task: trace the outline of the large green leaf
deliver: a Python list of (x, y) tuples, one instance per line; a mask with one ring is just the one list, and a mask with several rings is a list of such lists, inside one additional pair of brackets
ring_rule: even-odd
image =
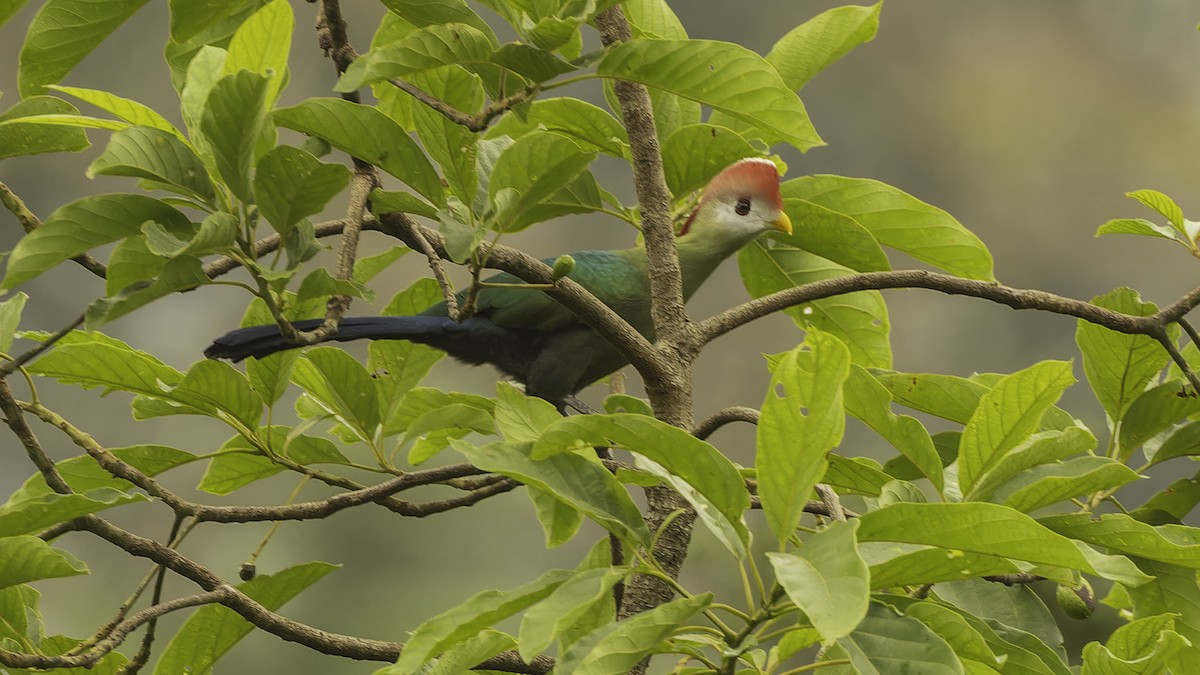
[(236, 16), (263, 2), (262, 0), (170, 0), (170, 33), (173, 41), (183, 43), (205, 31), (229, 16)]
[(812, 330), (803, 344), (785, 354), (776, 364), (757, 428), (757, 446), (756, 461), (759, 494), (768, 523), (777, 539), (783, 542), (793, 536), (813, 487), (824, 472), (827, 454), (840, 443), (845, 427), (842, 387), (850, 368), (849, 351), (836, 337)]
[(663, 140), (662, 155), (664, 172), (668, 188), (678, 200), (703, 187), (720, 171), (737, 161), (749, 157), (755, 157), (760, 154), (756, 148), (734, 130), (709, 124), (688, 124), (680, 127)]
[(148, 353), (136, 350), (121, 342), (98, 333), (77, 332), (74, 339), (60, 341), (54, 348), (27, 367), (30, 372), (87, 389), (99, 386), (107, 391), (120, 390), (156, 397), (164, 396), (169, 389), (183, 379), (183, 373), (167, 365)]
[[(132, 484), (125, 480), (114, 476), (102, 467), (90, 455), (80, 455), (56, 462), (55, 468), (76, 494), (102, 488), (110, 488), (123, 491), (128, 490)], [(112, 455), (146, 475), (154, 476), (169, 469), (194, 461), (195, 456), (182, 450), (162, 445), (147, 444), (108, 449)], [(27, 479), (23, 485), (9, 497), (15, 502), (52, 492), (40, 471)]]
[(33, 96), (17, 102), (0, 116), (0, 159), (11, 157), (54, 152), (77, 152), (91, 146), (87, 136), (81, 128), (40, 123), (38, 120), (46, 121), (48, 117), (74, 117), (79, 115), (79, 110), (66, 101), (50, 96)]
[(962, 492), (969, 497), (972, 489), (981, 476), (993, 468), (1039, 428), (1043, 414), (1075, 380), (1071, 373), (1072, 367), (1069, 362), (1044, 361), (1001, 379), (981, 400), (973, 415), (964, 428), (959, 447), (959, 485)]
[[(801, 328), (809, 325), (838, 337), (849, 347), (853, 362), (868, 367), (890, 367), (892, 355), (888, 339), (889, 325), (887, 308), (879, 291), (862, 291), (819, 300), (788, 308), (787, 312)], [(744, 284), (751, 296), (760, 297), (778, 291), (825, 279), (851, 275), (853, 271), (789, 244), (759, 238), (738, 252), (739, 267)]]
[(215, 156), (216, 168), (232, 192), (243, 201), (253, 201), (251, 175), (256, 143), (267, 116), (269, 79), (244, 69), (223, 77), (214, 84), (208, 95), (202, 115), (200, 127)]
[(979, 239), (945, 211), (923, 202), (896, 188), (878, 181), (830, 175), (813, 175), (785, 181), (781, 187), (784, 197), (803, 199), (853, 218), (862, 225), (881, 243), (953, 274), (974, 279), (993, 280), (993, 263), (990, 253)]
[(1159, 614), (1136, 620), (1117, 628), (1103, 646), (1098, 642), (1089, 642), (1082, 651), (1083, 664), (1080, 671), (1082, 675), (1145, 675), (1171, 672), (1172, 660), (1192, 644), (1175, 631), (1175, 617), (1171, 614)]
[(54, 85), (48, 85), (47, 88), (77, 98), (102, 109), (133, 125), (155, 128), (172, 134), (183, 140), (187, 139), (163, 116), (151, 108), (139, 102), (117, 96), (107, 91)]
[(959, 580), (972, 576), (1015, 573), (1020, 570), (1015, 564), (1001, 557), (963, 551), (889, 542), (872, 542), (860, 544), (859, 551), (870, 565), (870, 580), (872, 589), (879, 589)]
[(995, 488), (1020, 473), (1045, 464), (1050, 464), (1093, 449), (1096, 444), (1096, 439), (1088, 430), (1077, 426), (1072, 426), (1060, 431), (1046, 431), (1034, 434), (1016, 446), (979, 478), (972, 489), (972, 499), (988, 500)]
[(0, 567), (0, 589), (42, 579), (57, 578), (87, 574), (89, 569), (83, 562), (70, 553), (51, 548), (49, 544), (36, 536), (23, 535), (0, 537), (0, 560), (4, 560), (4, 565)]
[(453, 446), (479, 468), (504, 475), (553, 495), (583, 513), (609, 531), (630, 542), (644, 544), (650, 536), (640, 512), (626, 490), (598, 460), (574, 453), (559, 453), (537, 461), (531, 457), (532, 443), (497, 442), (478, 447), (459, 441), (451, 441)]
[(794, 90), (800, 89), (817, 73), (837, 61), (855, 47), (874, 38), (879, 24), (881, 2), (870, 6), (844, 6), (828, 10), (812, 18), (790, 31), (776, 42), (766, 57), (767, 62), (774, 66), (787, 86)]
[(867, 675), (899, 675), (906, 672), (919, 673), (923, 675), (961, 675), (965, 672), (961, 661), (947, 642), (923, 623), (911, 617), (897, 615), (894, 610), (873, 602), (866, 617), (853, 632), (837, 641), (838, 646), (845, 650), (856, 673)]
[(270, 151), (258, 161), (254, 181), (254, 192), (263, 217), (281, 234), (286, 234), (303, 218), (319, 213), (331, 199), (344, 189), (350, 178), (350, 170), (340, 164), (325, 164), (304, 150), (288, 146), (279, 146)]
[[(1084, 372), (1096, 396), (1112, 420), (1121, 420), (1130, 404), (1142, 393), (1148, 383), (1169, 361), (1169, 355), (1154, 338), (1144, 335), (1133, 335), (1120, 333), (1080, 320), (1076, 332), (1076, 341), (1082, 354)], [(1137, 316), (1152, 315), (1158, 308), (1152, 303), (1143, 303), (1136, 291), (1126, 288), (1119, 288), (1107, 294), (1094, 298), (1093, 303), (1104, 308)], [(1172, 326), (1171, 336), (1178, 333), (1178, 327)]]
[(191, 290), (209, 282), (209, 278), (204, 271), (202, 263), (198, 258), (186, 255), (167, 260), (150, 283), (137, 283), (111, 296), (99, 299), (91, 304), (87, 309), (84, 327), (89, 330), (95, 329), (155, 300), (177, 292)]
[(600, 76), (633, 81), (699, 102), (741, 120), (767, 133), (770, 142), (780, 138), (803, 151), (823, 144), (812, 125), (800, 100), (765, 59), (740, 45), (710, 40), (634, 40), (613, 47), (600, 62), (597, 72)]
[(858, 272), (887, 271), (891, 269), (891, 264), (876, 237), (853, 217), (802, 199), (786, 198), (784, 202), (785, 210), (796, 229), (791, 235), (775, 235), (779, 240)]
[(560, 418), (546, 428), (533, 447), (533, 457), (540, 458), (577, 448), (581, 442), (596, 446), (616, 446), (625, 448), (651, 463), (637, 462), (641, 466), (672, 483), (693, 505), (713, 532), (738, 556), (749, 542), (749, 533), (741, 517), (750, 504), (743, 479), (734, 465), (714, 447), (681, 429), (644, 415), (628, 413), (606, 415), (580, 415)]
[[(422, 104), (417, 104), (412, 109), (412, 122), (425, 150), (440, 167), (444, 178), (453, 193), (466, 204), (475, 200), (478, 182), (476, 163), (477, 152), (476, 145), (477, 135), (444, 115)], [(450, 67), (437, 69), (417, 74), (409, 79), (424, 91), (463, 112), (474, 113), (483, 108), (484, 91), (479, 77), (461, 68)]]
[(225, 74), (231, 74), (243, 69), (269, 78), (267, 97), (268, 105), (275, 102), (288, 77), (288, 61), (294, 24), (294, 18), (290, 4), (285, 0), (271, 0), (244, 21), (235, 31), (228, 44), (228, 56), (224, 64)]
[(597, 151), (582, 146), (566, 136), (551, 132), (532, 132), (519, 138), (499, 156), (491, 173), (488, 185), (488, 198), (494, 209), (494, 228), (500, 231), (512, 231), (522, 215), (579, 176), (596, 157)]
[(484, 629), (496, 622), (509, 617), (546, 598), (575, 574), (568, 570), (551, 570), (532, 582), (507, 591), (487, 590), (476, 594), (459, 605), (428, 619), (417, 628), (406, 642), (396, 666), (400, 672), (418, 672), (436, 655), (474, 636)]
[(1030, 512), (1045, 506), (1083, 495), (1116, 488), (1137, 480), (1141, 477), (1123, 464), (1107, 457), (1083, 456), (1064, 462), (1043, 464), (1021, 472), (996, 488), (992, 496), (992, 500), (1025, 512)]
[(383, 4), (394, 13), (413, 25), (421, 27), (437, 24), (448, 24), (457, 23), (466, 24), (477, 29), (485, 34), (493, 45), (498, 45), (498, 41), (490, 26), (462, 0), (383, 0)]
[(369, 444), (373, 441), (377, 427), (381, 420), (374, 383), (370, 375), (362, 365), (345, 351), (332, 347), (316, 347), (305, 352), (304, 356), (295, 363), (292, 378), (295, 383), (302, 388), (323, 408), (342, 424), (349, 428), (360, 441)]
[(519, 638), (519, 651), (523, 659), (530, 660), (544, 651), (579, 620), (592, 611), (597, 604), (609, 601), (613, 586), (624, 578), (629, 571), (622, 568), (602, 567), (579, 572), (556, 588), (551, 595), (526, 611), (521, 623)]
[(579, 675), (622, 675), (653, 651), (661, 642), (684, 622), (712, 602), (712, 593), (707, 593), (693, 597), (677, 599), (619, 621), (602, 626), (574, 643), (564, 651), (555, 671)]
[(1135, 449), (1169, 428), (1176, 423), (1200, 412), (1200, 397), (1191, 394), (1182, 380), (1171, 380), (1137, 394), (1127, 409), (1119, 429), (1118, 438), (1121, 458), (1127, 459)]
[(349, 92), (378, 81), (393, 78), (404, 78), (413, 74), (449, 65), (488, 63), (493, 50), (492, 42), (481, 30), (466, 24), (438, 24), (424, 27), (409, 33), (397, 41), (369, 51), (353, 62), (340, 79), (334, 90), (342, 92)]
[(858, 521), (831, 523), (827, 528), (804, 538), (802, 546), (795, 554), (767, 552), (777, 579), (792, 601), (804, 614), (820, 634), (823, 642), (828, 644), (852, 632), (867, 614), (870, 598), (869, 570), (857, 549), (856, 533)]
[(187, 195), (194, 195), (210, 204), (214, 194), (212, 184), (202, 162), (189, 145), (170, 132), (150, 127), (134, 126), (115, 132), (112, 136), (103, 154), (92, 162), (87, 171), (89, 178), (98, 175), (115, 175), (139, 177), (173, 186)]
[(1057, 622), (1047, 606), (1033, 589), (1026, 585), (1006, 586), (982, 579), (976, 578), (940, 585), (934, 590), (938, 597), (971, 615), (987, 621), (997, 628), (1002, 634), (1009, 629), (1014, 629), (1034, 636), (1041, 645), (1039, 651), (1048, 659), (1048, 664), (1058, 670), (1065, 670), (1066, 652), (1063, 646), (1064, 638)]
[(48, 0), (39, 10), (33, 19), (21, 50), (18, 72), (19, 89), (23, 98), (43, 93), (44, 85), (57, 83), (64, 77), (113, 31), (145, 4), (149, 0)]
[(896, 503), (862, 515), (859, 541), (892, 541), (922, 544), (1000, 556), (1021, 560), (1082, 570), (1096, 573), (1091, 564), (1072, 541), (1040, 524), (1028, 516), (1008, 507), (987, 503), (966, 502), (962, 503)]
[[(169, 642), (159, 658), (154, 671), (157, 675), (166, 675), (183, 672), (196, 673), (211, 673), (215, 662), (255, 628), (251, 623), (232, 610), (221, 605), (209, 605), (194, 612)], [(260, 575), (249, 581), (237, 585), (238, 590), (270, 611), (275, 611), (294, 597), (339, 567), (330, 563), (311, 562), (294, 566), (273, 574)]]
[(429, 161), (419, 147), (399, 125), (377, 109), (370, 106), (356, 104), (337, 98), (310, 98), (298, 105), (273, 111), (274, 119), (278, 125), (323, 139), (335, 147), (359, 159), (374, 164), (399, 179), (436, 204), (444, 203), (440, 180)]
[[(280, 473), (286, 467), (264, 455), (248, 440), (241, 434), (232, 437), (218, 449), (218, 454), (212, 458), (197, 488), (211, 494), (226, 495), (252, 483)], [(326, 438), (295, 434), (291, 427), (275, 425), (269, 428), (259, 429), (259, 435), (274, 454), (286, 457), (293, 462), (302, 465), (325, 463), (347, 465), (351, 462)]]
[(1200, 529), (1179, 525), (1168, 524), (1155, 527), (1137, 520), (1125, 514), (1105, 514), (1095, 518), (1085, 513), (1046, 516), (1038, 519), (1039, 523), (1053, 531), (1066, 536), (1123, 553), (1153, 560), (1200, 569)]
[(906, 415), (897, 415), (891, 411), (892, 396), (865, 368), (853, 363), (843, 389), (846, 411), (870, 427), (900, 451), (933, 485), (940, 492), (943, 488), (943, 468), (942, 461), (927, 430), (917, 419)]
[(35, 533), (45, 528), (89, 514), (130, 503), (143, 501), (147, 498), (139, 494), (130, 494), (108, 487), (100, 487), (85, 493), (58, 494), (60, 493), (25, 494), (20, 501), (11, 500), (0, 506), (0, 538)]
[(620, 122), (609, 113), (599, 107), (578, 99), (562, 97), (534, 100), (521, 116), (511, 112), (507, 113), (488, 129), (485, 136), (490, 139), (506, 135), (514, 139), (540, 129), (551, 131), (570, 137), (578, 143), (594, 146), (603, 153), (616, 157), (624, 158), (629, 156), (628, 140), (626, 132)]

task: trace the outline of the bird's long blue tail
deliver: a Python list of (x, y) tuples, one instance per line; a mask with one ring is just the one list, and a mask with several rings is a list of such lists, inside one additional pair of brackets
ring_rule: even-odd
[[(460, 324), (446, 317), (417, 315), (419, 316), (394, 316), (348, 317), (341, 322), (337, 334), (329, 339), (335, 341), (349, 341), (361, 339), (406, 339), (436, 346), (450, 336), (471, 330), (473, 321), (469, 320)], [(234, 330), (216, 339), (204, 352), (206, 357), (216, 359), (227, 359), (236, 362), (252, 356), (259, 358), (281, 351), (302, 346), (298, 343), (284, 340), (277, 325), (263, 325)], [(311, 319), (292, 322), (297, 331), (309, 331), (321, 326), (323, 319)]]

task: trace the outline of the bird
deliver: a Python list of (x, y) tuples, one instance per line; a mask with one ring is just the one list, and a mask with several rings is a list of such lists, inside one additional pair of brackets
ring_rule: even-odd
[[(580, 390), (629, 363), (621, 353), (565, 307), (543, 291), (513, 287), (525, 282), (505, 272), (486, 278), (476, 298), (476, 313), (459, 323), (450, 318), (444, 301), (414, 316), (344, 317), (331, 341), (403, 339), (432, 346), (469, 365), (490, 364), (505, 375), (525, 385), (526, 394), (548, 400), (561, 410)], [(792, 234), (792, 224), (784, 210), (780, 189), (780, 175), (774, 163), (764, 158), (745, 158), (725, 168), (710, 180), (676, 238), (684, 301), (690, 298), (721, 262), (764, 233), (772, 230)], [(619, 250), (585, 250), (569, 254), (576, 262), (568, 275), (650, 340), (654, 339), (647, 254), (643, 245)], [(236, 329), (216, 339), (205, 351), (206, 357), (237, 362), (249, 357), (259, 358), (303, 345), (285, 339), (276, 324)], [(292, 322), (297, 331), (309, 331), (322, 324), (321, 318)]]

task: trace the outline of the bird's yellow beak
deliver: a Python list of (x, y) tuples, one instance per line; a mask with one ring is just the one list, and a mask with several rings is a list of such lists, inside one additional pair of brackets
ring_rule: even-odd
[(787, 234), (792, 234), (793, 230), (792, 224), (786, 213), (781, 211), (777, 219), (772, 222), (771, 224), (775, 229)]

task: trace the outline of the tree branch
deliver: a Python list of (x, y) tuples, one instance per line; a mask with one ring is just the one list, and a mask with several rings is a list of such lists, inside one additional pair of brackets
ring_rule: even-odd
[(692, 435), (699, 439), (704, 440), (721, 427), (732, 422), (744, 422), (756, 425), (760, 417), (760, 411), (744, 406), (732, 406), (719, 410), (698, 424), (692, 432)]

